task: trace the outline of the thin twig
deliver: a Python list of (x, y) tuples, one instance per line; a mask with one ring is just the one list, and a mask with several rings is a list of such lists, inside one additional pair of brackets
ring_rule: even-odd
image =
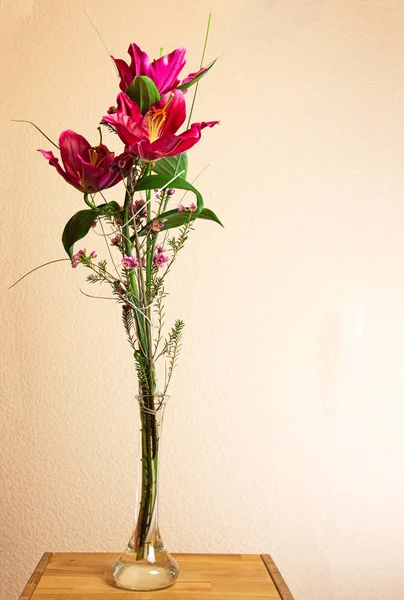
[[(191, 183), (194, 184), (195, 182), (210, 165), (208, 164), (202, 169), (192, 181)], [(163, 242), (163, 246), (166, 244), (168, 235), (169, 235), (169, 229), (165, 230), (165, 234)], [(178, 206), (181, 204), (185, 196), (188, 192), (190, 190), (186, 190), (182, 196), (179, 202)]]
[(118, 301), (117, 298), (109, 297), (104, 297), (92, 295), (87, 293), (82, 290), (81, 286), (80, 285), (79, 290), (80, 292), (87, 297), (95, 299), (113, 300), (117, 302)]
[[(87, 297), (94, 299), (98, 299), (113, 300), (117, 302), (119, 302), (117, 298), (109, 297), (104, 297), (92, 295), (87, 293), (83, 291), (81, 287), (80, 286), (79, 290), (81, 293)], [(131, 307), (139, 312), (148, 320), (148, 317), (135, 305), (129, 300), (125, 298), (125, 304), (127, 304), (131, 306)]]
[(110, 257), (116, 272), (118, 274), (118, 278), (122, 281), (120, 278), (120, 274), (119, 272), (116, 264), (113, 257), (110, 246), (107, 240), (107, 237), (105, 233), (101, 219), (98, 219), (102, 230), (103, 234), (107, 247)]
[[(202, 169), (192, 181), (191, 183), (194, 184), (195, 182), (203, 173), (210, 165), (211, 164), (208, 164)], [(186, 195), (190, 190), (185, 190), (185, 191), (180, 200), (180, 204)]]

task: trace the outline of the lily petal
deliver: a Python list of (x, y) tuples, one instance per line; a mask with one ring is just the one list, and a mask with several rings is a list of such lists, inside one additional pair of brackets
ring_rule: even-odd
[(121, 79), (120, 88), (124, 93), (133, 80), (132, 72), (129, 65), (125, 61), (121, 59), (117, 59), (111, 56), (112, 60), (114, 61)]
[(76, 161), (78, 155), (84, 156), (88, 156), (88, 151), (91, 147), (87, 140), (82, 136), (71, 130), (66, 130), (61, 133), (59, 139), (60, 153), (63, 164), (67, 173), (73, 177), (77, 177), (77, 173), (80, 165)]
[(150, 60), (147, 54), (140, 49), (134, 42), (128, 47), (128, 52), (131, 58), (131, 62), (129, 66), (123, 59), (117, 59), (111, 56), (112, 60), (114, 61), (121, 79), (120, 88), (124, 93), (132, 82), (135, 76), (150, 76), (151, 71)]
[(136, 122), (140, 123), (143, 117), (139, 106), (124, 93), (120, 93), (117, 98), (117, 105), (118, 107), (116, 113), (112, 114), (117, 114), (121, 113), (127, 115)]
[(105, 115), (101, 120), (114, 126), (120, 138), (125, 144), (129, 146), (142, 139), (148, 139), (147, 121), (143, 121), (143, 116), (138, 105), (133, 101), (124, 93), (119, 93), (117, 100), (118, 109), (115, 113)]
[[(160, 141), (151, 143), (149, 140), (141, 140), (143, 141), (137, 142), (129, 147), (130, 151), (141, 158), (143, 160), (147, 162), (152, 162), (158, 160), (167, 156), (166, 151), (168, 147), (168, 142), (159, 144)], [(172, 142), (172, 138), (168, 141)], [(174, 140), (174, 144), (177, 142)]]
[(151, 69), (150, 60), (147, 54), (141, 50), (139, 46), (133, 43), (128, 47), (128, 52), (131, 58), (130, 68), (133, 76), (131, 82), (135, 76), (139, 76), (144, 75), (150, 77)]
[(191, 125), (190, 129), (178, 135), (166, 135), (153, 142), (143, 140), (130, 146), (129, 150), (144, 160), (150, 162), (168, 156), (174, 156), (187, 150), (196, 144), (201, 139), (201, 131), (206, 127), (212, 127), (220, 122), (218, 120), (209, 122), (195, 123)]
[(91, 164), (83, 160), (81, 156), (77, 156), (77, 163), (79, 167), (79, 177), (86, 192), (90, 192), (91, 193), (97, 190), (98, 186), (97, 184), (102, 177), (103, 177), (105, 173), (104, 169)]
[(102, 150), (104, 154), (102, 158), (98, 158), (97, 165), (97, 166), (101, 167), (105, 171), (109, 169), (112, 165), (115, 159), (115, 153), (110, 151), (109, 150), (104, 144), (100, 144), (97, 148), (98, 154), (101, 155), (101, 150)]
[(46, 151), (39, 149), (38, 151), (48, 160), (50, 165), (56, 168), (57, 172), (69, 183), (81, 191), (84, 191), (81, 185), (77, 176), (72, 176), (66, 173), (61, 167), (59, 163), (59, 159), (55, 157), (51, 151)]
[(169, 54), (163, 56), (151, 63), (151, 78), (155, 83), (161, 94), (163, 94), (175, 88), (179, 83), (178, 75), (185, 65), (185, 56), (186, 50), (184, 47), (180, 47)]
[(118, 170), (120, 169), (113, 170), (115, 169), (111, 169), (108, 173), (104, 174), (106, 175), (100, 179), (98, 183), (98, 187), (104, 189), (114, 186), (122, 180), (122, 176), (120, 171)]
[[(190, 128), (186, 131), (182, 133), (177, 136), (173, 136), (176, 140), (176, 144), (167, 151), (166, 156), (172, 156), (182, 152), (186, 151), (196, 144), (200, 140), (201, 136), (201, 131), (206, 127), (212, 127), (219, 123), (219, 121), (212, 121), (210, 122), (193, 123)], [(166, 138), (162, 138), (157, 141), (167, 145), (167, 149), (172, 145)], [(160, 148), (156, 148), (156, 150), (160, 150)]]

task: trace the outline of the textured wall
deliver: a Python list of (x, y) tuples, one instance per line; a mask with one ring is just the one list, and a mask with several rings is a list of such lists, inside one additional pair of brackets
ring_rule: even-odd
[(157, 55), (160, 47), (187, 46), (190, 72), (198, 66), (208, 10), (214, 10), (207, 60), (224, 55), (200, 89), (195, 118), (221, 119), (221, 127), (207, 131), (202, 143), (192, 152), (191, 177), (210, 164), (197, 183), (209, 205), (218, 212), (227, 228), (201, 222), (171, 277), (168, 313), (186, 321), (185, 343), (166, 418), (161, 511), (162, 528), (167, 545), (174, 551), (271, 552), (298, 600), (401, 600), (404, 596), (404, 485), (402, 476), (404, 364), (404, 83), (404, 2), (391, 0), (205, 0), (146, 3), (133, 0), (2, 0), (1, 5), (1, 263), (2, 269), (1, 416), (1, 600), (15, 600), (43, 551), (120, 551), (130, 535), (134, 492), (135, 378), (117, 307), (79, 294), (85, 274), (64, 264), (48, 266), (8, 292), (6, 286), (35, 265), (64, 255), (58, 237), (68, 217), (82, 205), (80, 195), (58, 178), (35, 149), (49, 146), (32, 127), (9, 122), (13, 118), (30, 118), (54, 138), (68, 126), (93, 139), (98, 118), (115, 97), (117, 82), (106, 52), (83, 12), (87, 9), (111, 52), (123, 56), (131, 40)]

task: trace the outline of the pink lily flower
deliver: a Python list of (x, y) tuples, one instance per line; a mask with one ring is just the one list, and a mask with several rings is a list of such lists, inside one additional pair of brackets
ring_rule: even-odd
[[(135, 76), (146, 76), (153, 80), (161, 95), (176, 88), (180, 84), (178, 76), (185, 64), (185, 57), (186, 49), (181, 47), (168, 54), (161, 57), (151, 62), (147, 54), (140, 49), (134, 42), (128, 47), (128, 52), (131, 58), (131, 62), (129, 66), (124, 60), (112, 57), (118, 70), (121, 79), (120, 88), (125, 93)], [(207, 69), (203, 68), (196, 73), (192, 73), (181, 82), (181, 84), (188, 83)]]
[(93, 193), (113, 186), (118, 183), (129, 170), (133, 162), (131, 157), (126, 154), (115, 157), (114, 153), (109, 151), (107, 147), (102, 144), (92, 147), (84, 137), (70, 130), (62, 131), (59, 139), (60, 153), (65, 171), (59, 164), (59, 159), (55, 157), (51, 151), (39, 150), (41, 153), (65, 180), (83, 193)]
[(175, 134), (184, 122), (186, 117), (186, 107), (183, 93), (178, 90), (174, 90), (152, 106), (143, 117), (138, 105), (134, 102), (124, 93), (120, 93), (117, 99), (118, 107), (115, 113), (104, 116), (102, 121), (113, 125), (120, 138), (126, 144), (126, 149), (147, 162), (151, 162), (167, 156), (173, 156), (189, 149), (200, 140), (202, 128), (215, 126), (220, 121), (193, 123), (188, 130), (180, 134)]

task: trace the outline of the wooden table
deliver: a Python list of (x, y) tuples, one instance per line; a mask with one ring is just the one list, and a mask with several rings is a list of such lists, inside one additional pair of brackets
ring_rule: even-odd
[(19, 600), (161, 600), (294, 600), (279, 571), (269, 555), (245, 554), (174, 554), (180, 568), (180, 574), (176, 584), (163, 590), (152, 592), (136, 592), (123, 590), (114, 586), (110, 567), (119, 554), (105, 553), (45, 553), (34, 571)]

